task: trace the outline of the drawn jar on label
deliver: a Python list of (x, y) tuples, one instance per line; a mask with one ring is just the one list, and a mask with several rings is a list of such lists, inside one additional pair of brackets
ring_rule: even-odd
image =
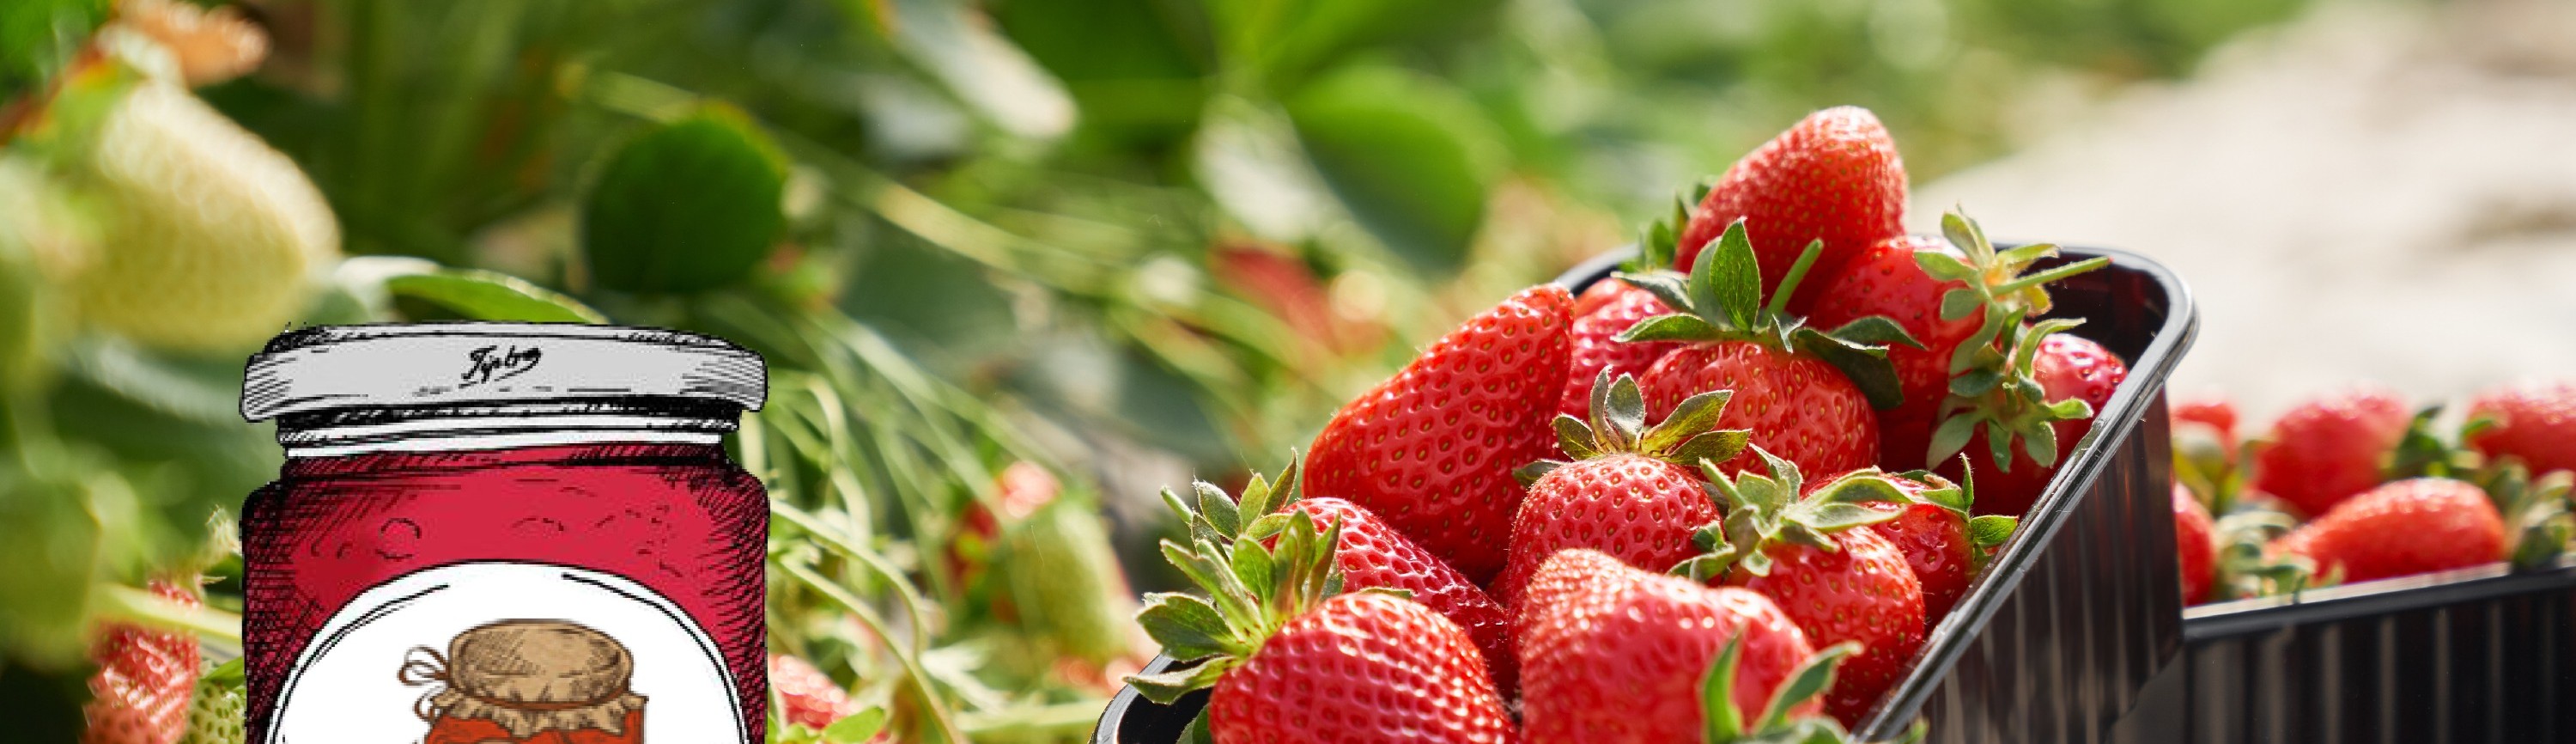
[(765, 374), (757, 355), (714, 338), (656, 330), (572, 325), (462, 323), (314, 328), (281, 335), (249, 362), (242, 411), (251, 421), (274, 419), (288, 458), (277, 481), (251, 495), (242, 512), (250, 740), (258, 744), (623, 744), (643, 742), (748, 744), (763, 740), (766, 699), (763, 596), (767, 501), (757, 481), (726, 459), (718, 439), (763, 400)]

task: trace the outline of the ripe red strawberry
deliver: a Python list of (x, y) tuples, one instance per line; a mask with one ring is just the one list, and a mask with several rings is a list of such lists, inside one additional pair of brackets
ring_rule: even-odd
[(768, 678), (772, 692), (781, 702), (781, 721), (821, 731), (840, 719), (857, 714), (863, 708), (850, 698), (844, 689), (809, 662), (791, 655), (773, 654), (769, 657)]
[(1889, 476), (1874, 470), (1865, 470), (1806, 486), (1808, 492), (1833, 487), (1844, 477), (1883, 477), (1908, 497), (1909, 501), (1871, 501), (1861, 504), (1874, 510), (1897, 513), (1896, 518), (1869, 527), (1899, 549), (1922, 587), (1927, 627), (1937, 626), (1966, 591), (1979, 566), (2017, 527), (2017, 518), (2006, 516), (1969, 516), (1974, 498), (1972, 492), (1937, 475), (1918, 471), (1901, 476)]
[(1945, 231), (1954, 237), (1898, 236), (1869, 247), (1828, 283), (1808, 320), (1819, 327), (1836, 327), (1874, 315), (1892, 319), (1923, 346), (1891, 346), (1886, 352), (1903, 394), (1903, 404), (1879, 413), (1880, 466), (1894, 471), (1927, 468), (1931, 436), (1945, 412), (1952, 411), (1952, 380), (1985, 372), (1999, 375), (2008, 372), (1999, 342), (2005, 329), (2051, 307), (2045, 284), (2108, 264), (2105, 258), (2087, 259), (2024, 276), (2034, 261), (2056, 255), (2055, 245), (2037, 244), (1999, 251), (1987, 241), (1980, 226), (1961, 211), (1945, 215)]
[[(1971, 414), (1954, 416), (1934, 431), (1934, 453), (1943, 459), (1935, 470), (1954, 479), (1964, 478), (1964, 467), (1974, 466), (1982, 482), (1974, 511), (1980, 514), (2022, 515), (2032, 507), (2062, 464), (2061, 454), (2081, 439), (2091, 427), (2093, 412), (2100, 410), (2125, 379), (2128, 370), (2120, 358), (2093, 341), (2057, 332), (2073, 325), (2070, 321), (2049, 320), (2017, 333), (2012, 369), (2026, 370), (2021, 379), (1986, 390)], [(1990, 437), (1999, 426), (2013, 434), (1998, 442)], [(1963, 450), (1969, 456), (1966, 464), (1951, 457)]]
[(2170, 409), (2171, 428), (2178, 430), (2185, 426), (2207, 427), (2225, 449), (2232, 452), (2237, 445), (2236, 432), (2238, 414), (2232, 401), (2219, 395), (2173, 399)]
[(1722, 578), (1726, 585), (1745, 587), (1773, 599), (1816, 644), (1858, 643), (1862, 649), (1843, 664), (1826, 698), (1826, 711), (1847, 726), (1860, 720), (1904, 673), (1906, 664), (1925, 640), (1926, 626), (1923, 592), (1902, 551), (1868, 526), (1896, 519), (1898, 513), (1854, 506), (1880, 500), (1911, 504), (1908, 494), (1885, 477), (1867, 474), (1847, 476), (1802, 498), (1800, 468), (1755, 446), (1754, 451), (1770, 469), (1769, 478), (1748, 471), (1731, 478), (1710, 467), (1711, 484), (1731, 505), (1723, 534), (1704, 530), (1695, 541), (1712, 551), (1675, 569), (1703, 582)]
[(1565, 548), (1585, 548), (1603, 551), (1634, 566), (1659, 572), (1696, 554), (1688, 542), (1695, 530), (1719, 520), (1720, 511), (1704, 490), (1695, 468), (1701, 460), (1725, 462), (1744, 449), (1749, 432), (1713, 430), (1731, 394), (1723, 391), (1692, 397), (1654, 428), (1643, 430), (1644, 403), (1634, 378), (1622, 374), (1614, 381), (1603, 371), (1586, 408), (1593, 411), (1589, 425), (1568, 415), (1555, 421), (1561, 447), (1574, 462), (1541, 461), (1521, 471), (1532, 483), (1513, 524), (1510, 561), (1493, 588), (1506, 607), (1515, 605), (1519, 591), (1544, 560)]
[(2215, 523), (2210, 513), (2188, 489), (2177, 482), (2172, 491), (2173, 508), (2181, 591), (2185, 605), (2196, 604), (2207, 600), (2214, 580), (2218, 549)]
[(1189, 528), (1194, 539), (1206, 539), (1221, 547), (1248, 536), (1273, 549), (1292, 512), (1304, 514), (1316, 524), (1340, 525), (1333, 563), (1348, 590), (1379, 588), (1405, 591), (1415, 601), (1433, 609), (1467, 631), (1480, 650), (1498, 689), (1507, 694), (1518, 685), (1509, 613), (1476, 584), (1364, 508), (1335, 497), (1304, 497), (1299, 482), (1299, 464), (1293, 461), (1274, 483), (1255, 472), (1245, 483), (1239, 500), (1228, 497), (1220, 487), (1202, 482), (1193, 485), (1191, 500), (1165, 490), (1165, 502)]
[(2411, 420), (2407, 404), (2397, 393), (2382, 387), (2362, 385), (2328, 394), (2295, 406), (2275, 422), (2266, 442), (2255, 451), (2250, 487), (2284, 500), (2310, 516), (2324, 514), (2341, 501), (2386, 481), (2384, 470)]
[(1414, 601), (1432, 609), (1466, 631), (1479, 650), (1499, 691), (1517, 690), (1517, 663), (1509, 613), (1482, 589), (1364, 509), (1338, 498), (1317, 497), (1298, 500), (1286, 507), (1310, 515), (1318, 524), (1329, 524), (1338, 519), (1342, 525), (1341, 540), (1333, 556), (1348, 589), (1384, 588), (1406, 590)]
[(2576, 468), (2576, 382), (2563, 382), (2499, 388), (2481, 394), (2470, 403), (2469, 419), (2486, 423), (2466, 434), (2464, 444), (2491, 457), (2519, 457), (2534, 475)]
[[(1667, 342), (1622, 343), (1615, 338), (1643, 319), (1674, 312), (1652, 294), (1614, 278), (1597, 282), (1578, 299), (1571, 334), (1571, 353), (1566, 386), (1557, 408), (1558, 414), (1586, 419), (1596, 378), (1606, 373), (1611, 377), (1644, 373), (1660, 358), (1681, 345)], [(1584, 303), (1599, 299), (1591, 311), (1583, 313)]]
[[(188, 633), (113, 622), (102, 627), (90, 654), (99, 671), (87, 683), (93, 698), (82, 708), (87, 724), (82, 737), (83, 744), (175, 744), (185, 732), (192, 691), (202, 671), (200, 650), (196, 639)], [(202, 606), (194, 590), (166, 580), (150, 583), (151, 593), (188, 607)]]
[(1677, 269), (1687, 269), (1701, 250), (1730, 224), (1746, 221), (1760, 238), (1755, 247), (1765, 269), (1761, 276), (1763, 289), (1792, 295), (1788, 310), (1801, 315), (1819, 292), (1811, 287), (1802, 295), (1782, 288), (1790, 264), (1812, 240), (1824, 245), (1813, 269), (1829, 277), (1867, 247), (1900, 234), (1908, 181), (1896, 146), (1877, 118), (1866, 109), (1847, 106), (1816, 111), (1732, 165), (1693, 210), (1675, 245)]
[(1571, 297), (1563, 287), (1551, 284), (1525, 290), (1441, 338), (1400, 373), (1343, 407), (1315, 440), (1303, 479), (1306, 492), (1343, 498), (1370, 510), (1475, 581), (1487, 582), (1504, 567), (1509, 524), (1522, 492), (1510, 469), (1546, 456), (1550, 445), (1549, 426), (1568, 365)]
[(1034, 463), (1017, 461), (1006, 467), (996, 478), (996, 504), (1001, 514), (979, 500), (968, 504), (961, 519), (962, 527), (947, 549), (943, 566), (952, 582), (960, 586), (970, 586), (982, 577), (1000, 541), (1004, 524), (1020, 522), (1055, 500), (1061, 489), (1052, 474)]
[[(1357, 592), (1324, 599), (1315, 609), (1290, 619), (1238, 668), (1218, 679), (1207, 712), (1210, 731), (1218, 744), (1331, 740), (1350, 732), (1400, 732), (1404, 741), (1498, 744), (1517, 740), (1515, 728), (1500, 697), (1483, 674), (1484, 666), (1466, 632), (1425, 606), (1386, 594)], [(1309, 738), (1286, 733), (1317, 727), (1332, 733)]]
[(1327, 286), (1304, 262), (1293, 256), (1248, 243), (1222, 246), (1209, 252), (1209, 271), (1216, 281), (1279, 319), (1289, 330), (1326, 351), (1342, 353), (1365, 348), (1375, 343), (1380, 329), (1369, 325), (1350, 322), (1333, 311)]
[[(1706, 587), (1682, 579), (1639, 570), (1603, 553), (1574, 548), (1554, 554), (1533, 575), (1519, 615), (1524, 682), (1522, 704), (1526, 738), (1530, 743), (1645, 744), (1701, 741), (1706, 725), (1702, 680), (1725, 646), (1740, 643), (1738, 665), (1728, 683), (1735, 714), (1753, 721), (1812, 651), (1803, 633), (1770, 599), (1743, 589)], [(1812, 700), (1799, 703), (1793, 712), (1811, 714), (1819, 707)]]
[(1595, 282), (1575, 295), (1575, 300), (1570, 312), (1571, 316), (1577, 318), (1592, 314), (1615, 299), (1633, 291), (1633, 287), (1623, 282), (1605, 280)]
[[(1658, 361), (1640, 378), (1649, 414), (1666, 416), (1683, 400), (1706, 391), (1731, 390), (1734, 396), (1719, 426), (1752, 431), (1752, 442), (1806, 468), (1822, 472), (1840, 472), (1867, 467), (1877, 460), (1876, 408), (1895, 407), (1902, 395), (1886, 356), (1887, 343), (1915, 344), (1895, 322), (1883, 317), (1861, 318), (1827, 334), (1782, 313), (1782, 295), (1772, 295), (1768, 306), (1757, 283), (1760, 271), (1744, 224), (1731, 225), (1684, 278), (1664, 273), (1618, 275), (1681, 312), (1642, 320), (1620, 337), (1624, 341), (1690, 341)], [(1752, 461), (1740, 455), (1724, 465), (1730, 471), (1748, 468)], [(1795, 289), (1803, 271), (1795, 266), (1783, 286)]]
[[(1203, 724), (1216, 743), (1339, 741), (1354, 733), (1436, 743), (1495, 744), (1517, 740), (1515, 727), (1469, 633), (1428, 607), (1375, 589), (1340, 595), (1345, 576), (1335, 568), (1340, 526), (1318, 527), (1308, 513), (1293, 510), (1276, 520), (1275, 549), (1256, 539), (1223, 541), (1197, 537), (1189, 547), (1165, 540), (1164, 554), (1211, 596), (1165, 593), (1152, 594), (1137, 620), (1171, 657), (1197, 663), (1189, 668), (1127, 679), (1146, 698), (1168, 704), (1191, 690), (1213, 687)], [(1215, 522), (1241, 516), (1218, 507), (1205, 515)]]
[(2339, 576), (2348, 583), (2474, 566), (2506, 559), (2508, 545), (2504, 522), (2485, 492), (2466, 482), (2444, 478), (2417, 478), (2388, 483), (2341, 501), (2320, 516), (2273, 542), (2271, 550), (2278, 554), (2303, 556), (2315, 562), (2318, 577)]

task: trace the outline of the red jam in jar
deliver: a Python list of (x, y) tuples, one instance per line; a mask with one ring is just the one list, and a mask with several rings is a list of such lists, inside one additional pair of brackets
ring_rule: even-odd
[(652, 741), (746, 744), (763, 740), (766, 699), (763, 592), (768, 505), (758, 481), (727, 459), (718, 439), (763, 399), (765, 372), (757, 355), (714, 338), (659, 330), (572, 325), (460, 323), (313, 328), (281, 335), (249, 363), (242, 411), (251, 420), (275, 419), (288, 459), (278, 480), (247, 499), (241, 521), (245, 566), (249, 741), (414, 744), (427, 741), (607, 744)]

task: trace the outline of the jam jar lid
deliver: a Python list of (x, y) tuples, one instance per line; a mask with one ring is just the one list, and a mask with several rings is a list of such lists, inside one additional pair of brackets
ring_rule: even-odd
[(758, 354), (714, 337), (660, 329), (574, 324), (460, 322), (450, 323), (325, 326), (294, 330), (277, 336), (247, 363), (241, 411), (246, 420), (291, 419), (325, 412), (596, 403), (657, 400), (686, 407), (758, 410), (765, 397), (765, 368)]

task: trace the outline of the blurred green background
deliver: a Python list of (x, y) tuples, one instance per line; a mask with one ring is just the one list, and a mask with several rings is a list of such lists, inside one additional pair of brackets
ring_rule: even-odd
[[(0, 716), (38, 741), (71, 741), (81, 724), (84, 634), (99, 622), (169, 622), (171, 611), (115, 590), (176, 571), (205, 571), (214, 613), (187, 616), (217, 659), (234, 652), (224, 624), (238, 605), (222, 512), (276, 472), (277, 446), (234, 413), (242, 357), (282, 324), (456, 318), (594, 319), (712, 331), (762, 351), (773, 365), (772, 400), (733, 445), (779, 500), (771, 595), (775, 649), (813, 659), (867, 705), (885, 707), (903, 741), (1061, 741), (1079, 737), (1138, 648), (1115, 617), (1136, 590), (1170, 584), (1141, 548), (1160, 532), (1154, 488), (1277, 468), (1343, 400), (1383, 377), (1459, 317), (1629, 238), (1635, 222), (1814, 108), (1858, 103), (1886, 120), (1917, 183), (2005, 154), (2020, 136), (2048, 129), (2052, 103), (2188, 73), (2213, 44), (2300, 11), (2300, 0), (984, 0), (484, 0), (208, 3), (267, 39), (251, 73), (193, 89), (218, 117), (117, 106), (152, 81), (151, 55), (98, 30), (118, 13), (106, 0), (9, 0), (0, 9), (0, 271), (0, 443)], [(1093, 596), (1072, 600), (1008, 578), (1017, 555), (1091, 560)], [(999, 472), (1023, 460), (1052, 471), (1063, 493), (1051, 510), (1003, 509)], [(287, 299), (285, 315), (235, 318), (179, 302), (199, 284)], [(242, 149), (280, 151), (293, 167), (263, 170)], [(1107, 560), (1110, 543), (1131, 546), (1128, 577)], [(298, 170), (328, 210), (295, 198)], [(1028, 612), (1072, 601), (1087, 612)]]

